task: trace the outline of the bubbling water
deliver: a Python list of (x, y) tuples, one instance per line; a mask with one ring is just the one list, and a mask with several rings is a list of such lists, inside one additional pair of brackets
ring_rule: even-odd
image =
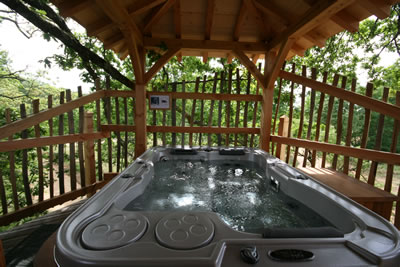
[(126, 210), (137, 211), (210, 211), (217, 213), (223, 221), (235, 230), (257, 233), (261, 233), (264, 228), (294, 228), (332, 226), (328, 222), (308, 207), (281, 192), (277, 193), (270, 187), (264, 170), (259, 167), (256, 163), (248, 161), (237, 161), (217, 160), (209, 162), (176, 160), (172, 161), (159, 162), (155, 163), (155, 173), (154, 177), (142, 195), (131, 201), (125, 208)]

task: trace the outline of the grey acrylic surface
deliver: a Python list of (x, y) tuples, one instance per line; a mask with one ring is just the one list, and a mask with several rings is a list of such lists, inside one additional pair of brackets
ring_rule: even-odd
[[(260, 150), (245, 149), (244, 155), (219, 155), (218, 148), (210, 149), (198, 149), (196, 155), (187, 155), (171, 154), (172, 149), (159, 147), (150, 149), (75, 212), (63, 223), (58, 232), (54, 257), (60, 266), (189, 266), (250, 266), (240, 259), (240, 249), (245, 246), (256, 246), (261, 260), (254, 266), (286, 266), (287, 263), (275, 261), (268, 256), (269, 251), (280, 249), (305, 249), (314, 253), (315, 259), (309, 262), (295, 262), (292, 266), (400, 266), (399, 232), (388, 222), (379, 216), (266, 153)], [(154, 163), (160, 160), (183, 159), (204, 160), (229, 159), (253, 161), (265, 169), (267, 177), (278, 180), (280, 190), (308, 206), (333, 224), (336, 228), (345, 233), (344, 238), (333, 238), (263, 239), (261, 235), (235, 231), (225, 224), (214, 212), (135, 212), (123, 210), (126, 205), (141, 194), (152, 179), (154, 172)]]

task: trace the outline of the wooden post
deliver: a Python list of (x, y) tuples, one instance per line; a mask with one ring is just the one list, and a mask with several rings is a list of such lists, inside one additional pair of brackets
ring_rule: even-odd
[[(12, 197), (14, 206), (14, 210), (18, 210), (19, 208), (19, 200), (18, 196), (16, 179), (15, 172), (15, 152), (10, 150), (9, 154), (10, 174), (9, 179), (11, 184), (12, 190)], [(6, 109), (5, 112), (6, 123), (9, 124), (11, 123), (11, 113), (10, 109)], [(8, 139), (9, 141), (13, 140), (13, 135), (10, 135)]]
[[(85, 182), (86, 186), (88, 186), (95, 183), (96, 181), (95, 159), (94, 152), (94, 142), (93, 140), (89, 140), (84, 142), (84, 146), (85, 174)], [(93, 113), (87, 112), (86, 112), (84, 116), (84, 127), (83, 132), (86, 133), (93, 133)], [(94, 194), (90, 193), (86, 196), (90, 197)]]
[(135, 119), (136, 130), (135, 131), (135, 159), (146, 151), (147, 141), (146, 118), (146, 86), (143, 84), (136, 84), (135, 91), (136, 106)]
[[(289, 119), (290, 118), (285, 115), (283, 115), (279, 118), (279, 122), (278, 135), (284, 137), (288, 137)], [(276, 153), (276, 157), (280, 158), (284, 162), (286, 158), (285, 153), (286, 149), (286, 145), (285, 145), (278, 143), (277, 142)]]
[[(39, 202), (43, 201), (44, 199), (44, 179), (43, 160), (42, 150), (41, 146), (36, 148), (38, 164), (39, 178)], [(32, 103), (34, 115), (35, 114), (39, 113), (39, 99), (35, 99)], [(40, 128), (39, 124), (34, 125), (35, 136), (36, 138), (40, 138)]]
[(0, 267), (6, 267), (6, 262), (5, 258), (3, 245), (1, 239), (0, 242)]

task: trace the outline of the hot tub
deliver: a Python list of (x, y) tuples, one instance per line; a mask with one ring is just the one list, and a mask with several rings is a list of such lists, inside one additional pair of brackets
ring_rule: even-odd
[(183, 149), (156, 147), (150, 149), (64, 221), (58, 231), (54, 257), (59, 266), (247, 266), (285, 266), (289, 263), (293, 266), (400, 266), (399, 232), (386, 220), (261, 150), (212, 148)]

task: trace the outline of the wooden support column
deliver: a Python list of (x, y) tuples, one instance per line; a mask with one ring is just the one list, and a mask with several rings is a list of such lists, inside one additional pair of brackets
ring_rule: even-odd
[(147, 140), (146, 121), (146, 86), (143, 84), (136, 84), (135, 95), (136, 102), (135, 123), (136, 127), (135, 132), (135, 137), (136, 141), (135, 146), (135, 159), (146, 151)]
[[(284, 137), (288, 137), (289, 119), (290, 118), (285, 115), (282, 115), (279, 120), (279, 122), (278, 135)], [(286, 157), (285, 153), (286, 149), (287, 146), (283, 144), (279, 143), (277, 143), (276, 153), (276, 157), (280, 158), (283, 161), (285, 161)]]
[[(95, 159), (94, 152), (94, 141), (92, 140), (88, 140), (84, 142), (84, 154), (85, 176), (85, 182), (86, 186), (88, 186), (95, 183), (96, 181)], [(83, 132), (86, 133), (93, 133), (93, 113), (86, 112), (84, 116), (84, 125)], [(94, 194), (92, 193), (88, 193), (87, 196), (90, 197)]]

